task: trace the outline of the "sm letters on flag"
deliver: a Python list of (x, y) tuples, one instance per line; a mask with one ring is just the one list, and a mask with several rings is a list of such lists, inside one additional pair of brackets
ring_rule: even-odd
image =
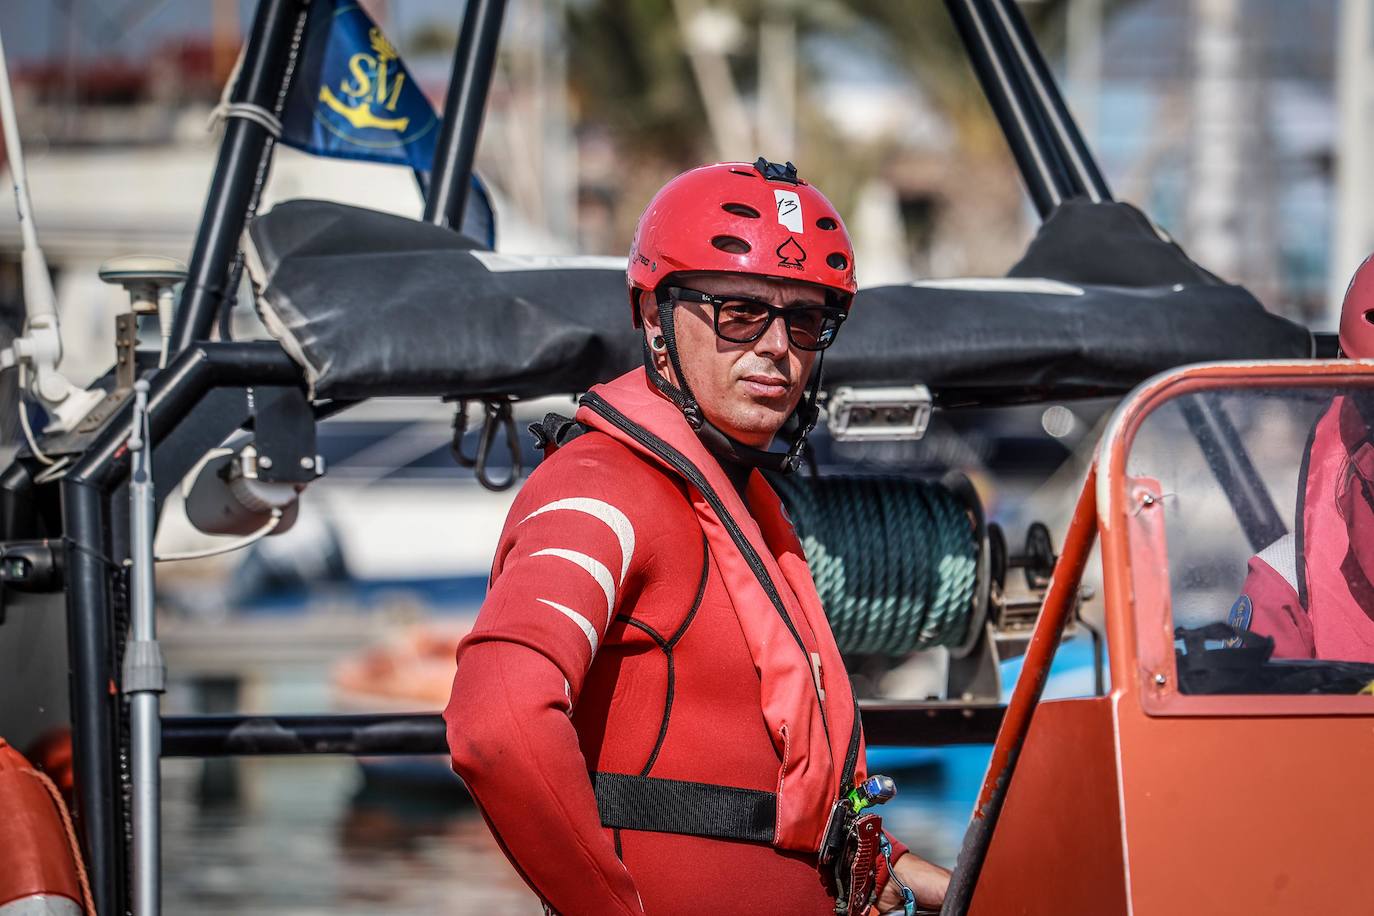
[[(354, 0), (312, 0), (303, 45), (282, 115), (282, 142), (310, 154), (410, 166), (425, 188), (434, 157), (440, 128), (439, 118), (400, 58), (396, 48)], [(474, 173), (461, 228), (463, 234), (491, 249), (495, 243), (495, 221), (491, 201), (483, 184)]]

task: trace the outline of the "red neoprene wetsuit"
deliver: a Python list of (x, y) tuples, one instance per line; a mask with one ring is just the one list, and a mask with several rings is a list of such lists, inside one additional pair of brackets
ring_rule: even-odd
[(463, 777), (507, 855), (526, 881), (556, 911), (563, 914), (674, 913), (825, 914), (834, 904), (813, 856), (764, 844), (675, 834), (602, 828), (588, 772), (635, 774), (762, 790), (777, 790), (780, 760), (761, 713), (760, 682), (748, 645), (685, 485), (605, 434), (590, 431), (557, 450), (530, 477), (513, 505), (495, 557), (491, 588), (474, 629), (459, 647), (457, 671), (446, 718), (454, 769)]

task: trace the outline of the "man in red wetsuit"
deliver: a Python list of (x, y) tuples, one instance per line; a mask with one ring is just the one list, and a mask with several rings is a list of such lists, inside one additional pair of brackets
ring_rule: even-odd
[[(1276, 658), (1313, 658), (1374, 663), (1374, 398), (1365, 392), (1351, 392), (1334, 398), (1315, 424), (1302, 466), (1294, 532), (1281, 538), (1250, 559), (1242, 593), (1231, 609), (1228, 623), (1274, 638)], [(1358, 359), (1374, 358), (1374, 259), (1372, 255), (1357, 270), (1344, 297), (1339, 335), (1342, 356)]]
[[(862, 733), (846, 674), (790, 521), (758, 469), (792, 470), (816, 415), (813, 367), (840, 327), (855, 291), (852, 246), (835, 209), (791, 167), (760, 161), (700, 167), (675, 178), (657, 194), (641, 218), (627, 266), (632, 316), (645, 333), (645, 366), (587, 393), (575, 418), (585, 432), (558, 445), (528, 480), (512, 507), (494, 559), (490, 590), (473, 630), (462, 643), (446, 720), (452, 759), (512, 864), (551, 911), (564, 914), (834, 913), (837, 888), (817, 857), (837, 798), (865, 776)], [(879, 895), (878, 911), (911, 912), (904, 885), (924, 904), (940, 903), (949, 874), (894, 844), (856, 858)], [(785, 452), (766, 450), (791, 416), (797, 420)]]

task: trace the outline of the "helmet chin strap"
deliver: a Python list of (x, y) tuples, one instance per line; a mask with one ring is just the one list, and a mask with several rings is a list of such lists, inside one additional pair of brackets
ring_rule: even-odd
[(818, 356), (807, 395), (794, 411), (798, 425), (785, 452), (776, 452), (752, 447), (733, 438), (707, 420), (688, 384), (679, 359), (674, 330), (674, 312), (676, 304), (663, 290), (655, 292), (658, 302), (660, 326), (669, 360), (681, 387), (675, 386), (658, 371), (647, 343), (643, 343), (643, 359), (647, 374), (655, 386), (681, 410), (689, 424), (713, 453), (730, 458), (739, 464), (790, 474), (800, 467), (807, 437), (815, 427), (819, 414), (817, 405), (824, 351)]

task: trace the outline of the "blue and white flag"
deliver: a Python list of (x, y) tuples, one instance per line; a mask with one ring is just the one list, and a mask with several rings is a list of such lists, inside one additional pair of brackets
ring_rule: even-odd
[[(358, 4), (350, 0), (314, 0), (311, 5), (303, 47), (282, 115), (282, 142), (310, 154), (410, 166), (421, 177), (421, 187), (427, 187), (440, 129), (440, 120), (402, 61), (396, 48)], [(489, 195), (479, 179), (474, 175), (461, 230), (475, 240), (493, 246), (495, 227)]]

